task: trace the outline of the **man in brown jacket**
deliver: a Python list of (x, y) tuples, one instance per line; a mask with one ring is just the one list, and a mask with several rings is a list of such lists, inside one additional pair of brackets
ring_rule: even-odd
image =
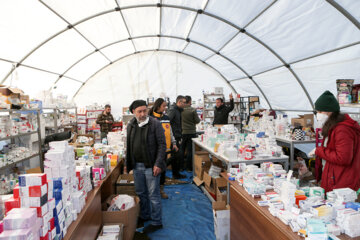
[(101, 139), (106, 138), (108, 132), (112, 131), (112, 126), (114, 122), (114, 119), (111, 113), (111, 107), (108, 103), (106, 106), (105, 104), (105, 109), (98, 117), (96, 121), (96, 123), (100, 125), (101, 137)]

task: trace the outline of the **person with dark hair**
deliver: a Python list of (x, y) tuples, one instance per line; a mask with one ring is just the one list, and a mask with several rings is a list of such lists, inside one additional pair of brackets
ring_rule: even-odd
[(101, 139), (106, 138), (107, 134), (112, 131), (112, 126), (114, 122), (114, 119), (111, 113), (111, 106), (108, 104), (105, 105), (105, 109), (97, 118), (96, 123), (100, 125), (101, 137)]
[(182, 150), (184, 154), (187, 152), (186, 157), (185, 165), (186, 170), (191, 171), (192, 171), (193, 166), (192, 161), (192, 138), (196, 138), (196, 126), (200, 121), (200, 119), (197, 113), (195, 108), (191, 107), (192, 103), (192, 101), (191, 96), (185, 96), (186, 102), (184, 110), (181, 115), (182, 117), (182, 129), (183, 145), (182, 143), (183, 148)]
[(214, 112), (214, 118), (213, 125), (222, 124), (228, 124), (228, 118), (229, 114), (234, 108), (234, 104), (233, 95), (231, 94), (229, 95), (230, 101), (230, 106), (226, 106), (224, 102), (224, 99), (220, 98), (217, 98), (216, 101), (216, 106)]
[[(176, 141), (173, 135), (170, 122), (170, 118), (166, 115), (164, 113), (167, 105), (166, 101), (162, 98), (158, 98), (154, 103), (153, 107), (150, 110), (149, 115), (159, 120), (162, 125), (164, 129), (165, 138), (166, 142), (166, 146), (165, 163), (166, 161), (167, 155), (173, 151), (177, 152), (178, 150), (177, 146), (176, 145)], [(161, 197), (164, 199), (168, 199), (168, 195), (164, 192), (165, 176), (165, 172), (164, 170), (161, 174), (160, 181), (160, 189)]]
[(176, 152), (172, 152), (171, 157), (171, 161), (173, 178), (178, 179), (179, 179), (187, 177), (181, 174), (180, 173), (180, 166), (183, 166), (183, 154), (181, 145), (182, 143), (182, 126), (181, 113), (183, 110), (185, 102), (185, 97), (181, 95), (179, 95), (176, 99), (176, 103), (173, 104), (169, 110), (168, 115), (170, 119), (170, 122), (171, 126), (176, 142), (177, 148), (180, 149)]
[(148, 111), (146, 102), (142, 100), (136, 100), (130, 105), (129, 110), (136, 116), (127, 124), (127, 147), (124, 171), (126, 173), (129, 171), (133, 170), (134, 174), (135, 190), (140, 199), (140, 216), (138, 220), (138, 226), (141, 227), (145, 221), (151, 220), (151, 223), (145, 227), (143, 232), (146, 234), (153, 232), (162, 228), (162, 215), (160, 189), (160, 178), (161, 172), (166, 170), (165, 156), (166, 146), (164, 130), (159, 121), (152, 117), (148, 117)]
[(316, 148), (309, 154), (310, 156), (315, 154), (317, 156), (315, 165), (317, 181), (321, 181), (321, 186), (327, 192), (331, 191), (338, 188), (350, 188), (356, 191), (360, 188), (360, 127), (358, 123), (352, 119), (348, 114), (344, 114), (340, 112), (340, 106), (334, 95), (330, 91), (325, 91), (317, 100), (315, 103), (316, 117), (322, 126), (323, 141), (322, 146)]

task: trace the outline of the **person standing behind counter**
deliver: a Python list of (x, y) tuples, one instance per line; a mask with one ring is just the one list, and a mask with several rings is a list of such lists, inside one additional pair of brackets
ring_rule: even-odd
[(105, 109), (97, 118), (96, 123), (100, 125), (101, 137), (101, 139), (106, 138), (108, 133), (112, 131), (112, 126), (114, 122), (114, 119), (112, 114), (111, 113), (111, 107), (108, 103), (106, 106), (105, 104)]
[(348, 114), (344, 114), (340, 112), (340, 106), (334, 95), (330, 91), (326, 91), (315, 101), (316, 118), (322, 125), (322, 133), (324, 140), (321, 147), (316, 147), (313, 151), (309, 153), (310, 156), (317, 155), (315, 167), (317, 180), (321, 182), (321, 187), (327, 192), (331, 191), (338, 188), (350, 188), (357, 192), (360, 187), (360, 127), (358, 123), (352, 119)]
[(213, 125), (217, 125), (228, 124), (228, 117), (230, 112), (233, 111), (234, 107), (234, 102), (233, 95), (231, 94), (229, 95), (230, 101), (230, 106), (226, 106), (224, 102), (224, 99), (220, 98), (217, 98), (216, 101), (216, 106), (214, 112), (214, 118)]

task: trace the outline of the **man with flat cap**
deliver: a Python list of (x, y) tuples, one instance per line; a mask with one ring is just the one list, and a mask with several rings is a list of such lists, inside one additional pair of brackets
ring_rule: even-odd
[(160, 122), (154, 118), (148, 116), (148, 111), (146, 102), (142, 100), (136, 100), (130, 105), (129, 110), (136, 116), (127, 124), (127, 148), (125, 168), (125, 172), (133, 170), (134, 174), (135, 190), (140, 199), (140, 216), (138, 220), (138, 227), (142, 227), (145, 221), (151, 220), (151, 223), (145, 227), (143, 232), (147, 234), (153, 232), (162, 228), (162, 215), (161, 206), (160, 183), (160, 173), (166, 169), (165, 157), (166, 145), (164, 130)]

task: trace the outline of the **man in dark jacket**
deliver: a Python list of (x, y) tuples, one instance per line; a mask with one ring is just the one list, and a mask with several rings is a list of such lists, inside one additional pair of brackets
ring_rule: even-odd
[(188, 171), (192, 171), (192, 138), (196, 138), (196, 126), (200, 121), (200, 119), (195, 108), (191, 107), (192, 103), (192, 100), (190, 96), (185, 96), (186, 102), (184, 110), (182, 113), (182, 123), (183, 149), (183, 153), (187, 152), (186, 157), (185, 166)]
[(114, 122), (114, 119), (111, 113), (111, 107), (108, 103), (106, 106), (105, 104), (105, 109), (97, 118), (96, 123), (100, 125), (101, 137), (101, 139), (106, 138), (108, 132), (112, 131), (112, 126)]
[(170, 161), (172, 166), (172, 170), (173, 178), (177, 179), (184, 178), (186, 176), (179, 174), (180, 166), (183, 166), (183, 154), (181, 145), (182, 143), (182, 126), (181, 113), (183, 110), (186, 101), (184, 96), (179, 95), (176, 99), (176, 103), (174, 103), (171, 107), (168, 112), (168, 117), (170, 118), (170, 122), (174, 137), (175, 137), (177, 148), (180, 149), (176, 152), (173, 152), (171, 156)]
[(150, 233), (162, 228), (161, 198), (160, 191), (160, 172), (165, 170), (166, 166), (164, 159), (165, 159), (166, 144), (164, 130), (160, 122), (153, 118), (148, 116), (148, 112), (146, 102), (142, 100), (135, 100), (130, 106), (130, 111), (136, 116), (128, 123), (127, 130), (127, 147), (125, 172), (134, 170), (135, 190), (140, 199), (140, 207), (141, 209), (139, 221), (139, 225), (143, 224), (146, 221), (151, 220), (151, 224), (144, 228), (144, 233)]
[(229, 114), (234, 108), (234, 104), (233, 95), (231, 94), (229, 95), (230, 101), (230, 106), (226, 106), (224, 103), (224, 99), (220, 98), (216, 99), (216, 106), (214, 112), (214, 118), (213, 125), (220, 124), (228, 124), (228, 118)]

